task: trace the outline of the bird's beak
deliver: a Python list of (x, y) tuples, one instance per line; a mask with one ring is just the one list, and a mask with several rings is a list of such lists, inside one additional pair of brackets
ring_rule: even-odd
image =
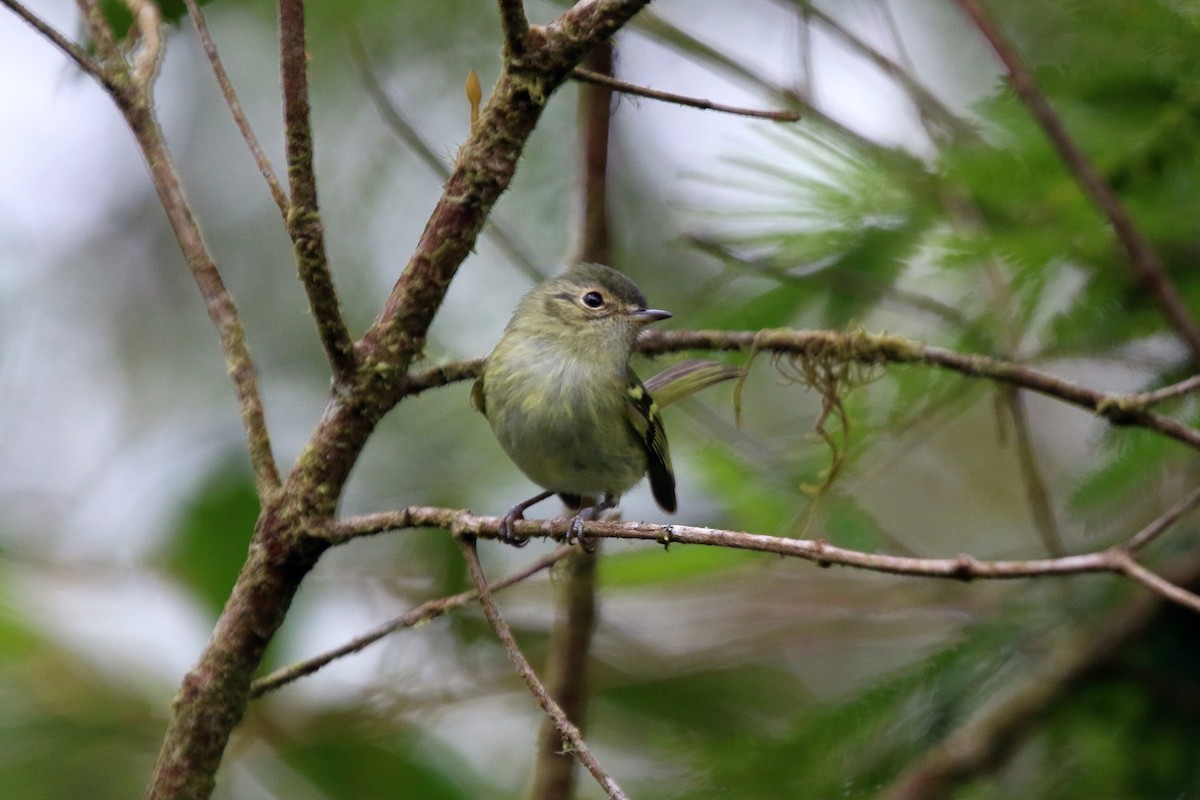
[(669, 311), (654, 309), (641, 309), (631, 312), (629, 316), (636, 322), (642, 325), (645, 325), (670, 318), (672, 315)]

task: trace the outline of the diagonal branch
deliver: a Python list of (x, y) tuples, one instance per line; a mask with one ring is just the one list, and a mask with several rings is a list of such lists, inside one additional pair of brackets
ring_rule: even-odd
[(1188, 495), (1158, 517), (1131, 538), (1122, 548), (1131, 552), (1141, 549), (1157, 538), (1182, 517), (1200, 505), (1200, 488), (1196, 488)]
[(611, 800), (627, 800), (627, 796), (594, 757), (579, 731), (549, 694), (524, 656), (502, 616), (492, 596), (478, 556), (474, 536), (458, 534), (458, 539), (463, 550), (468, 569), (476, 588), (483, 611), (518, 673), (526, 683), (538, 704), (554, 722), (563, 737), (569, 744), (572, 752), (593, 776)]
[(1074, 141), (1038, 86), (1031, 71), (994, 21), (976, 0), (955, 0), (987, 40), (1006, 69), (1009, 82), (1039, 124), (1064, 163), (1087, 195), (1109, 221), (1134, 273), (1157, 302), (1165, 318), (1190, 350), (1192, 361), (1200, 363), (1200, 327), (1168, 274), (1159, 254), (1140, 232), (1128, 211), (1100, 173)]
[[(380, 378), (391, 391), (403, 393), (399, 381), (423, 346), (428, 327), (462, 261), (469, 255), (489, 212), (514, 175), (520, 154), (548, 99), (580, 61), (598, 43), (607, 39), (645, 5), (649, 0), (596, 0), (577, 4), (547, 26), (538, 28), (537, 68), (528, 62), (518, 68), (507, 62), (479, 119), (461, 148), (452, 173), (413, 254), (373, 324), (359, 344), (367, 374)], [(393, 403), (399, 396), (393, 393), (388, 397)]]
[(884, 148), (822, 110), (818, 106), (757, 72), (746, 64), (701, 41), (662, 18), (650, 12), (640, 14), (635, 24), (637, 29), (664, 44), (699, 62), (705, 62), (740, 81), (767, 93), (778, 103), (791, 107), (797, 107), (804, 119), (829, 131), (843, 141), (849, 142), (868, 153), (885, 152)]
[(267, 184), (273, 199), (286, 220), (289, 204), (288, 199), (260, 142), (255, 134), (230, 78), (220, 57), (204, 16), (196, 0), (185, 0), (188, 12), (226, 103), (242, 136)]
[[(272, 451), (254, 363), (251, 357), (237, 307), (219, 272), (184, 194), (179, 176), (153, 110), (152, 85), (157, 63), (161, 56), (161, 40), (142, 44), (148, 49), (138, 55), (141, 71), (131, 75), (97, 6), (89, 0), (77, 0), (93, 41), (108, 62), (98, 77), (125, 118), (146, 161), (155, 189), (205, 304), (206, 310), (217, 330), (228, 373), (234, 383), (259, 498), (265, 505), (281, 483)], [(144, 26), (156, 26), (156, 10), (143, 7), (137, 21)]]
[(1131, 395), (1123, 400), (1127, 405), (1145, 408), (1169, 400), (1186, 396), (1195, 392), (1200, 388), (1200, 374), (1159, 389)]
[(734, 115), (784, 122), (794, 122), (801, 119), (801, 113), (793, 110), (768, 110), (752, 109), (728, 105), (707, 100), (653, 89), (634, 84), (591, 70), (578, 67), (571, 72), (571, 78), (581, 82), (601, 85), (628, 95), (642, 97), (704, 110), (711, 110)]
[(47, 22), (43, 20), (16, 0), (0, 0), (0, 3), (7, 7), (60, 50), (83, 70), (101, 83), (111, 93), (113, 89), (110, 77), (88, 54), (83, 48), (68, 39)]
[[(357, 652), (399, 630), (415, 627), (475, 601), (479, 596), (477, 589), (427, 601), (408, 612), (338, 647), (316, 656), (279, 669), (253, 682), (249, 694), (253, 700), (319, 670), (333, 661)], [(496, 592), (523, 581), (567, 557), (576, 550), (573, 546), (563, 545), (526, 566), (490, 584), (489, 591)]]
[(313, 162), (313, 142), (307, 80), (307, 59), (303, 0), (279, 0), (280, 64), (284, 103), (285, 140), (291, 204), (286, 213), (286, 227), (294, 245), (298, 274), (304, 286), (321, 341), (334, 374), (335, 383), (343, 385), (349, 382), (356, 370), (353, 343), (343, 317), (327, 258), (323, 225), (318, 210), (316, 177)]
[(1039, 460), (1024, 399), (1016, 387), (1011, 385), (1004, 388), (1000, 397), (1012, 423), (1019, 470), (1026, 493), (1035, 528), (1042, 540), (1046, 553), (1052, 556), (1061, 556), (1066, 552), (1051, 501), (1046, 481)]

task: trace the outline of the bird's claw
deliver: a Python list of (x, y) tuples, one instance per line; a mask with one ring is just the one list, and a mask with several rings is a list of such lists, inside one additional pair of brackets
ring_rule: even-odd
[(594, 553), (596, 549), (597, 545), (596, 541), (590, 537), (585, 536), (583, 530), (584, 522), (592, 517), (591, 508), (587, 508), (582, 510), (571, 519), (566, 538), (566, 543), (570, 545), (578, 542), (584, 552), (589, 553)]
[(529, 541), (529, 537), (517, 534), (514, 529), (514, 523), (518, 520), (524, 520), (522, 512), (516, 509), (511, 510), (501, 519), (499, 527), (499, 537), (502, 542), (518, 548), (526, 546)]

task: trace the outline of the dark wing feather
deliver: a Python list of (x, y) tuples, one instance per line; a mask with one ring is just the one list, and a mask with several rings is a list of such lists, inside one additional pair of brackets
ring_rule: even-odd
[(631, 371), (627, 388), (626, 411), (631, 427), (645, 449), (647, 460), (647, 470), (654, 498), (661, 508), (670, 513), (675, 513), (677, 506), (674, 478), (666, 434), (658, 407), (638, 378)]

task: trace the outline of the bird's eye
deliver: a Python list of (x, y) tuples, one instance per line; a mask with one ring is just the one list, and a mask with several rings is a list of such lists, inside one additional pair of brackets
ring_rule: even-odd
[(604, 297), (600, 292), (594, 291), (588, 291), (582, 298), (583, 303), (588, 307), (594, 309), (598, 309), (604, 305)]

